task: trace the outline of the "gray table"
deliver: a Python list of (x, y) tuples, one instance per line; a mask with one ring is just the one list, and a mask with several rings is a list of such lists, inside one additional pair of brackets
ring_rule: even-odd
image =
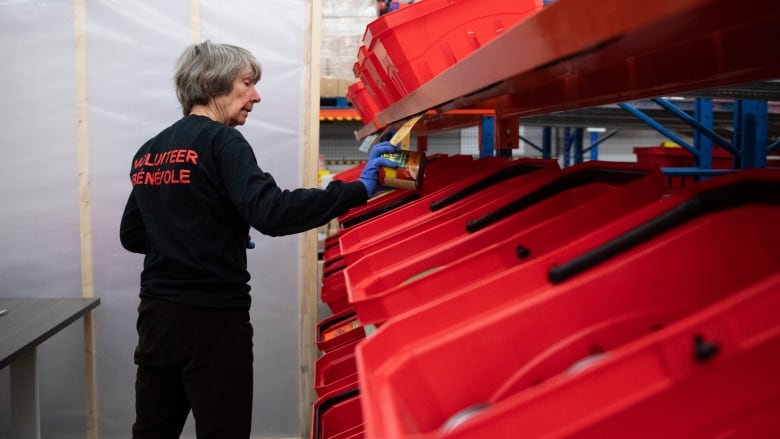
[(0, 368), (10, 366), (11, 386), (11, 406), (13, 414), (13, 434), (15, 438), (34, 439), (40, 438), (40, 414), (38, 398), (38, 389), (36, 355), (37, 346), (99, 305), (101, 299), (95, 298), (0, 298), (0, 312), (7, 310), (0, 317)]

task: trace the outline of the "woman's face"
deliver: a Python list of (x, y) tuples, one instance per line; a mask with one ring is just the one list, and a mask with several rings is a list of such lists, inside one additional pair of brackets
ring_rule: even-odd
[(255, 87), (255, 83), (251, 75), (245, 74), (241, 74), (234, 80), (231, 92), (226, 95), (214, 98), (213, 103), (223, 123), (231, 127), (242, 125), (246, 122), (249, 112), (251, 112), (254, 104), (260, 102), (261, 98)]

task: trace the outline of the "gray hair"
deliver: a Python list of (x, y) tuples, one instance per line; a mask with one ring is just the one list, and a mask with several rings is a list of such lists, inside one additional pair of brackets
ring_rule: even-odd
[(248, 50), (233, 45), (212, 43), (208, 40), (201, 43), (189, 46), (180, 57), (176, 65), (174, 77), (177, 97), (182, 107), (183, 115), (188, 115), (194, 105), (207, 105), (212, 98), (226, 95), (230, 93), (233, 83), (239, 74), (247, 72), (256, 84), (260, 80), (262, 69), (260, 64)]

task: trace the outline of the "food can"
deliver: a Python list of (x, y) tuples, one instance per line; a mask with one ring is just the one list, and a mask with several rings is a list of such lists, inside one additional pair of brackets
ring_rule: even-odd
[(415, 190), (421, 190), (424, 178), (426, 159), (425, 153), (406, 150), (402, 150), (394, 153), (386, 153), (381, 156), (386, 158), (397, 164), (397, 168), (384, 167), (380, 167), (378, 174), (379, 184), (383, 186)]

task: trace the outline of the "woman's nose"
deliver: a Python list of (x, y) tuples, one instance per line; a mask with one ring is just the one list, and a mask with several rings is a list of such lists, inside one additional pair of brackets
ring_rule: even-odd
[(251, 98), (252, 102), (257, 103), (258, 103), (261, 101), (261, 97), (259, 93), (256, 88), (256, 87), (253, 86), (252, 89), (252, 94)]

